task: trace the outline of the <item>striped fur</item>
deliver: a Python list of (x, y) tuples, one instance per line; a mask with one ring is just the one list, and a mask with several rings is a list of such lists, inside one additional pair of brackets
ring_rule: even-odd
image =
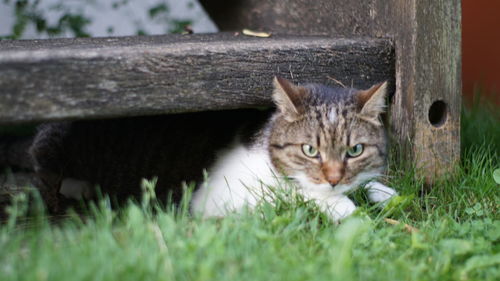
[[(281, 85), (291, 83), (282, 79), (275, 82), (275, 100), (285, 100), (284, 96), (293, 96), (294, 103), (278, 103), (279, 110), (267, 128), (269, 137), (269, 152), (273, 164), (278, 170), (292, 178), (297, 175), (305, 175), (312, 184), (320, 185), (325, 184), (340, 189), (357, 182), (357, 176), (361, 174), (379, 175), (383, 173), (386, 164), (387, 142), (384, 129), (378, 119), (383, 110), (381, 105), (385, 104), (385, 83), (377, 85), (366, 91), (361, 91), (350, 88), (332, 88), (315, 84), (309, 84), (302, 87), (297, 86)], [(347, 156), (347, 149), (357, 144), (361, 144), (365, 147), (362, 154), (355, 158)], [(318, 157), (307, 157), (302, 150), (302, 144), (308, 144), (314, 146), (319, 152)], [(340, 180), (334, 184), (329, 183), (328, 179), (332, 173), (340, 174)]]

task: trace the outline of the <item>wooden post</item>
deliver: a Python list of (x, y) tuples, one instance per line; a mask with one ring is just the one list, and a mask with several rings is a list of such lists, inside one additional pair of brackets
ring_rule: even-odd
[(313, 2), (306, 0), (247, 0), (235, 1), (201, 0), (203, 5), (222, 30), (236, 30), (244, 28), (290, 34), (312, 34), (352, 36), (391, 37), (395, 43), (396, 90), (391, 102), (391, 120), (392, 134), (398, 144), (402, 144), (402, 152), (415, 162), (421, 173), (431, 184), (436, 177), (451, 174), (460, 156), (461, 63), (461, 0), (318, 0)]

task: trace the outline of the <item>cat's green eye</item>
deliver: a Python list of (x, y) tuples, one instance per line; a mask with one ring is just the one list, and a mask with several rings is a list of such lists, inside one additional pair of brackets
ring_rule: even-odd
[(363, 144), (357, 144), (347, 149), (347, 153), (348, 157), (352, 158), (357, 157), (362, 154), (363, 150)]
[(318, 151), (316, 148), (308, 144), (303, 144), (302, 146), (302, 150), (305, 155), (312, 158), (317, 157), (319, 152)]

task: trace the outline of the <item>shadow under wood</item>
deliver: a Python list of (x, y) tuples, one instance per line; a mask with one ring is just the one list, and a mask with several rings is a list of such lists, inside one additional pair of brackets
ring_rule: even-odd
[[(234, 145), (237, 140), (244, 144), (250, 144), (255, 135), (268, 119), (271, 114), (270, 110), (243, 109), (237, 110), (205, 112), (95, 120), (82, 120), (47, 123), (40, 125), (34, 138), (28, 138), (19, 143), (19, 151), (23, 152), (7, 158), (13, 163), (16, 157), (22, 158), (27, 155), (31, 157), (38, 176), (35, 181), (50, 214), (64, 214), (67, 208), (76, 206), (77, 200), (66, 200), (60, 193), (63, 182), (84, 182), (93, 187), (99, 186), (103, 193), (110, 196), (119, 205), (131, 198), (139, 199), (142, 195), (141, 180), (158, 177), (155, 191), (160, 201), (178, 203), (183, 195), (183, 183), (198, 182), (203, 181), (203, 170), (208, 168), (215, 160), (218, 153)], [(6, 192), (0, 205), (2, 209), (8, 201)], [(21, 165), (29, 168), (32, 162)], [(30, 146), (31, 155), (26, 154)]]

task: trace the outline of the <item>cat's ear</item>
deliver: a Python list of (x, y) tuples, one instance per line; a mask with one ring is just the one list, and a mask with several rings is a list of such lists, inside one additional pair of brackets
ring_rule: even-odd
[(381, 113), (385, 112), (385, 103), (387, 91), (387, 80), (386, 82), (380, 83), (373, 86), (367, 90), (358, 91), (356, 94), (357, 102), (361, 109), (359, 113), (361, 118), (374, 124), (380, 126), (381, 124), (379, 117)]
[(298, 120), (303, 115), (305, 111), (304, 104), (304, 100), (308, 94), (308, 90), (305, 88), (294, 84), (286, 79), (278, 77), (274, 77), (273, 83), (274, 85), (273, 98), (275, 103), (277, 107), (284, 116), (286, 120), (292, 122)]

